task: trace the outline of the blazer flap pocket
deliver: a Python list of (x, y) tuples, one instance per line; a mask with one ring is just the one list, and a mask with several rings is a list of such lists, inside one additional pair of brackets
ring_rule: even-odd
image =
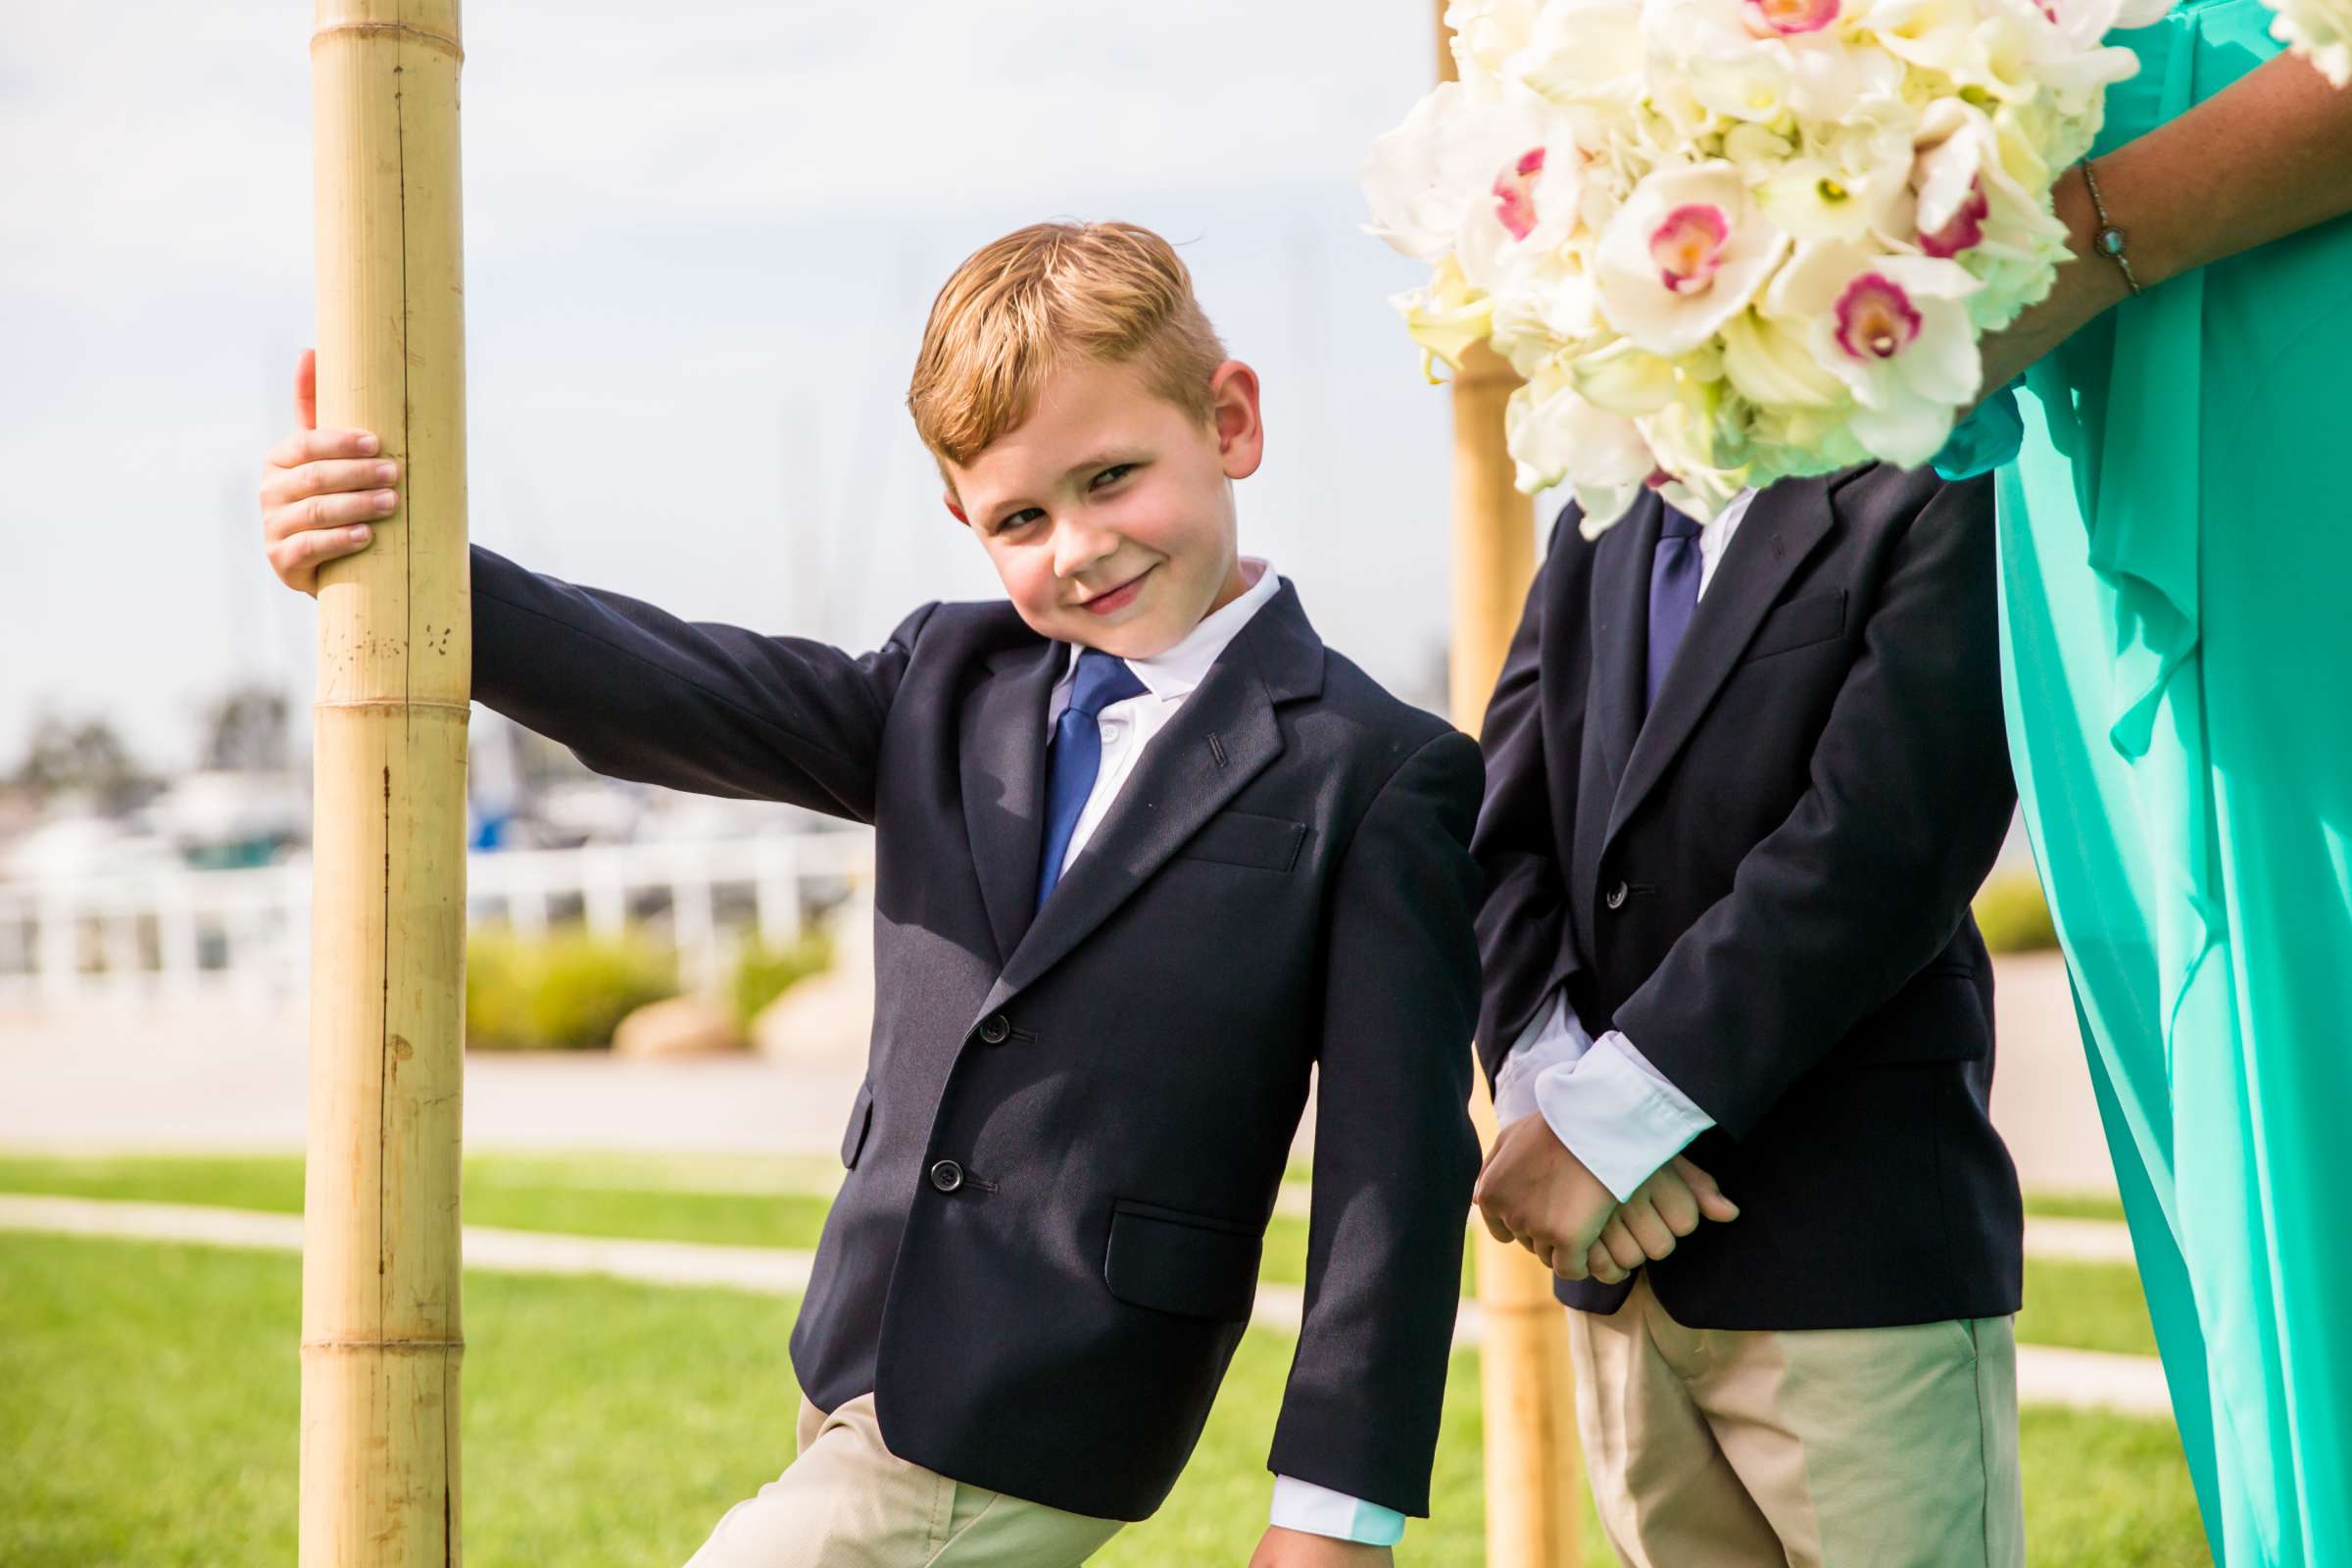
[(1113, 1296), (1128, 1303), (1176, 1314), (1241, 1323), (1250, 1316), (1262, 1242), (1259, 1233), (1232, 1222), (1118, 1199), (1114, 1202), (1102, 1277)]
[(846, 1168), (855, 1168), (869, 1129), (872, 1112), (872, 1093), (869, 1079), (860, 1085), (851, 1112), (840, 1151), (842, 1162)]
[(1741, 662), (1751, 661), (1835, 638), (1843, 631), (1846, 590), (1837, 589), (1798, 598), (1780, 606), (1767, 616), (1747, 648)]
[(1306, 825), (1287, 819), (1228, 810), (1213, 816), (1183, 844), (1176, 856), (1287, 873), (1293, 866), (1307, 831)]

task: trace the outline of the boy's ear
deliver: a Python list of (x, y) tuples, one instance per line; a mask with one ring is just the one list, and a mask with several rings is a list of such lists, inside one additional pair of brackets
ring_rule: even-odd
[(1211, 420), (1226, 477), (1233, 479), (1247, 478), (1258, 468), (1263, 457), (1264, 431), (1261, 417), (1258, 379), (1252, 368), (1237, 360), (1227, 360), (1213, 372), (1210, 385)]
[(942, 499), (946, 508), (958, 523), (969, 526), (969, 520), (953, 490), (943, 490)]

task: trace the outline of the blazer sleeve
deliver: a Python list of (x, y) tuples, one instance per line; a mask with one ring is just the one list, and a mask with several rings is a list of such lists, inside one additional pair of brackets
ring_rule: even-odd
[[(1539, 568), (1481, 727), (1487, 786), (1471, 848), (1489, 889), (1475, 923), (1485, 971), (1477, 1037), (1479, 1054), (1492, 1087), (1504, 1059), (1554, 992), (1582, 967), (1569, 934), (1562, 854), (1553, 827), (1553, 782), (1546, 764), (1544, 725), (1547, 697), (1561, 756), (1580, 757), (1588, 681), (1576, 678), (1561, 684), (1573, 689), (1544, 691), (1542, 680), (1546, 604), (1558, 596), (1557, 576), (1574, 574), (1560, 549), (1576, 515), (1572, 507), (1560, 513), (1544, 562)], [(1577, 624), (1555, 632), (1584, 642), (1585, 628)], [(1562, 662), (1581, 673), (1587, 662), (1579, 656)]]
[(1461, 1281), (1461, 1256), (1480, 1150), (1467, 1111), (1479, 965), (1473, 924), (1481, 885), (1467, 848), (1482, 786), (1479, 752), (1467, 737), (1449, 730), (1424, 744), (1391, 777), (1356, 828), (1328, 889), (1327, 963), (1318, 1057), (1317, 1121), (1303, 1319), (1268, 1463), (1272, 1471), (1410, 1515), (1425, 1515)]
[(474, 700), (570, 748), (588, 767), (608, 775), (710, 795), (775, 800), (868, 823), (874, 814), (876, 761), (883, 725), (932, 604), (915, 611), (876, 652), (858, 657), (815, 641), (678, 618), (642, 601), (534, 573), (477, 545), (471, 552)]
[(1731, 891), (1701, 916), (1615, 1015), (1615, 1025), (1676, 1086), (1734, 1137), (1744, 1137), (1779, 1097), (1951, 943), (2004, 840), (2016, 801), (2002, 711), (1990, 476), (1937, 487), (1892, 545), (1879, 602), (1812, 756), (1809, 787), (1788, 816), (1741, 859)]

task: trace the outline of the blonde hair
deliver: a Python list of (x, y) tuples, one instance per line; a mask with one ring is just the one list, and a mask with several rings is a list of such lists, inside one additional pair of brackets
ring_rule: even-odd
[(1165, 238), (1136, 224), (1049, 222), (1030, 225), (992, 242), (962, 262), (934, 298), (906, 398), (919, 433), (947, 476), (946, 464), (964, 466), (1030, 416), (1046, 379), (1077, 357), (1101, 364), (1137, 366), (1149, 389), (1204, 424), (1211, 415), (1209, 383), (1226, 351), (1194, 295), (1189, 271)]

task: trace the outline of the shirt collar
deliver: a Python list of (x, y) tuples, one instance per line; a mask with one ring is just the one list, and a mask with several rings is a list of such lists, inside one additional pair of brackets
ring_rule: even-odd
[(1712, 525), (1702, 529), (1698, 541), (1702, 558), (1711, 559), (1720, 556), (1759, 493), (1755, 487), (1749, 487), (1742, 490), (1730, 501)]
[[(1242, 556), (1238, 565), (1250, 585), (1242, 595), (1202, 618), (1183, 639), (1162, 653), (1148, 659), (1130, 659), (1123, 661), (1152, 694), (1163, 700), (1186, 696), (1204, 679), (1212, 664), (1248, 621), (1279, 592), (1280, 580), (1265, 559)], [(1080, 647), (1072, 643), (1058, 688), (1072, 681)]]

